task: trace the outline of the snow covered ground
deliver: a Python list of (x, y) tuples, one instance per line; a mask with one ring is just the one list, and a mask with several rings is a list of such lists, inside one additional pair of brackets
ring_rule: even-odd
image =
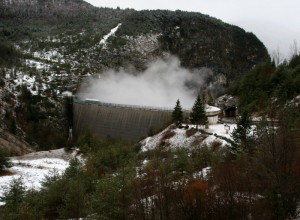
[[(13, 175), (9, 176), (4, 176), (0, 177), (0, 198), (8, 188), (12, 180), (20, 178), (23, 182), (26, 189), (41, 189), (41, 183), (45, 178), (45, 176), (49, 176), (55, 173), (61, 174), (65, 171), (69, 164), (69, 159), (75, 156), (75, 154), (65, 152), (64, 149), (60, 149), (56, 150), (39, 152), (32, 153), (24, 156), (11, 158), (12, 166), (9, 170)], [(0, 206), (4, 204), (0, 202)]]
[(219, 136), (225, 137), (226, 138), (231, 139), (231, 136), (234, 129), (236, 129), (236, 124), (226, 124), (229, 127), (228, 134), (225, 129), (225, 124), (214, 124), (216, 125), (209, 125), (209, 128), (204, 130), (206, 131), (206, 132), (215, 134)]
[[(63, 148), (57, 150), (38, 152), (31, 153), (23, 156), (11, 158), (12, 166), (9, 170), (13, 175), (0, 177), (0, 197), (4, 195), (2, 194), (8, 189), (9, 185), (13, 179), (21, 178), (27, 190), (28, 189), (41, 189), (41, 183), (45, 178), (45, 176), (53, 175), (56, 172), (61, 175), (69, 165), (69, 160), (77, 156), (76, 152), (70, 153), (65, 152)], [(221, 138), (223, 137), (231, 140), (231, 134), (236, 126), (235, 124), (230, 124), (229, 132), (227, 133), (223, 124), (219, 124), (215, 125), (210, 125), (208, 129), (204, 129), (205, 133), (199, 131), (195, 131), (189, 136), (186, 128), (176, 128), (172, 129), (169, 127), (160, 133), (151, 137), (146, 138), (141, 142), (142, 146), (142, 151), (147, 151), (153, 149), (159, 145), (167, 133), (169, 133), (169, 137), (164, 139), (166, 140), (168, 146), (172, 148), (181, 147), (189, 147), (198, 144), (202, 145), (205, 144), (209, 145), (215, 141), (221, 142), (221, 146), (229, 145), (229, 143), (225, 140)], [(193, 126), (189, 125), (190, 130)]]
[(26, 59), (28, 60), (24, 60), (26, 61), (26, 65), (28, 65), (30, 67), (34, 67), (38, 70), (42, 70), (44, 69), (48, 70), (50, 69), (50, 65), (42, 62), (30, 59)]
[[(167, 133), (174, 133), (170, 137), (165, 140), (171, 148), (182, 147), (191, 147), (192, 145), (199, 144), (203, 145), (205, 144), (209, 145), (213, 142), (216, 141), (221, 143), (221, 146), (230, 145), (226, 140), (222, 139), (222, 137), (227, 139), (231, 139), (231, 135), (232, 131), (236, 128), (236, 124), (228, 124), (229, 127), (228, 134), (225, 128), (224, 124), (218, 124), (214, 125), (209, 125), (209, 129), (204, 129), (205, 134), (200, 131), (195, 131), (194, 135), (188, 136), (187, 133), (187, 129), (181, 128), (170, 129), (170, 126), (163, 131), (151, 137), (148, 137), (141, 142), (142, 147), (142, 151), (146, 151), (151, 150), (158, 146), (164, 138)], [(189, 125), (189, 129), (196, 127), (193, 125)]]

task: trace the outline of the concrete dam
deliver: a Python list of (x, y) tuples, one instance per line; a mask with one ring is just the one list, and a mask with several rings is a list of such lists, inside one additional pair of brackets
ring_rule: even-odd
[(81, 100), (77, 98), (73, 98), (73, 132), (76, 138), (77, 137), (89, 131), (93, 134), (99, 137), (110, 137), (116, 139), (130, 140), (137, 141), (148, 136), (151, 133), (158, 131), (171, 123), (171, 117), (173, 109), (142, 106), (128, 105), (105, 103), (97, 100), (89, 99)]

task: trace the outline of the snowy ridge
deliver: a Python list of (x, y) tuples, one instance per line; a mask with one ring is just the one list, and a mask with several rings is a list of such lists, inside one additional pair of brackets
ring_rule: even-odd
[[(230, 145), (230, 143), (223, 139), (227, 139), (231, 140), (231, 133), (236, 127), (235, 123), (227, 126), (231, 127), (227, 133), (223, 124), (219, 124), (215, 125), (210, 125), (208, 129), (206, 129), (199, 131), (194, 130), (194, 134), (188, 136), (188, 132), (195, 128), (195, 125), (189, 125), (189, 129), (182, 128), (178, 128), (172, 129), (171, 126), (167, 128), (163, 131), (151, 137), (148, 137), (140, 142), (142, 147), (141, 146), (141, 150), (145, 152), (145, 151), (152, 150), (159, 146), (163, 141), (167, 146), (171, 148), (186, 147), (191, 147), (197, 145), (203, 146), (204, 145), (210, 145), (214, 142), (218, 142), (222, 146)], [(171, 134), (169, 138), (165, 138), (167, 133)]]

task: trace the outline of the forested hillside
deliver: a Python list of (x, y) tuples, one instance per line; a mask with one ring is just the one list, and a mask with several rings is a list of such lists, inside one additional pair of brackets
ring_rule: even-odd
[(96, 8), (81, 0), (75, 1), (61, 0), (47, 1), (28, 0), (24, 1), (13, 0), (9, 1), (1, 1), (0, 14), (0, 61), (1, 121), (1, 127), (15, 134), (31, 144), (44, 149), (55, 148), (65, 143), (67, 136), (66, 123), (63, 110), (64, 105), (61, 96), (64, 91), (77, 92), (83, 77), (100, 74), (109, 69), (117, 69), (124, 68), (133, 73), (144, 70), (149, 62), (172, 54), (179, 57), (182, 66), (194, 71), (204, 67), (212, 70), (212, 75), (208, 78), (206, 83), (214, 86), (217, 93), (233, 81), (243, 75), (255, 65), (270, 58), (263, 44), (251, 33), (247, 33), (241, 28), (224, 23), (217, 19), (203, 14), (178, 11), (137, 11), (130, 9), (125, 10), (105, 8)]
[[(28, 185), (20, 179), (12, 181), (8, 189), (4, 190), (0, 202), (0, 219), (200, 219), (237, 219), (288, 219), (299, 216), (300, 188), (300, 88), (300, 56), (296, 54), (291, 60), (276, 66), (271, 62), (265, 47), (255, 35), (206, 15), (180, 11), (138, 11), (127, 9), (96, 8), (81, 0), (9, 0), (0, 2), (0, 145), (16, 138), (22, 141), (17, 143), (27, 149), (29, 143), (36, 150), (48, 150), (64, 146), (66, 155), (74, 146), (81, 155), (73, 159), (64, 174), (54, 173), (46, 177), (39, 189), (26, 190)], [(109, 138), (99, 139), (88, 132), (68, 142), (68, 125), (64, 97), (65, 92), (76, 93), (85, 77), (99, 78), (102, 73), (110, 69), (125, 69), (134, 74), (144, 71), (150, 61), (171, 56), (178, 56), (182, 67), (195, 72), (203, 66), (213, 72), (204, 83), (211, 88), (229, 93), (237, 98), (239, 116), (228, 134), (221, 123), (217, 127), (223, 131), (224, 137), (205, 125), (206, 116), (198, 120), (192, 117), (193, 124), (182, 124), (183, 117), (176, 118), (177, 125), (171, 125), (156, 135), (149, 131), (150, 136), (137, 144)], [(6, 154), (0, 151), (1, 176), (11, 175)], [(43, 165), (39, 164), (36, 169), (43, 170)], [(190, 121), (185, 116), (184, 123)]]
[[(203, 129), (197, 129), (193, 126), (172, 125), (153, 137), (149, 137), (137, 144), (128, 143), (109, 139), (100, 140), (88, 133), (80, 137), (75, 144), (82, 154), (81, 159), (71, 160), (69, 167), (63, 175), (51, 175), (44, 181), (40, 190), (26, 191), (21, 180), (12, 182), (8, 191), (4, 193), (2, 201), (6, 204), (0, 207), (0, 217), (4, 219), (66, 219), (75, 218), (108, 219), (245, 219), (283, 219), (299, 217), (300, 179), (300, 142), (299, 61), (299, 55), (295, 55), (291, 60), (276, 67), (271, 63), (260, 64), (238, 81), (229, 91), (238, 97), (240, 115), (234, 128), (225, 138), (214, 133), (209, 134)], [(251, 116), (261, 117), (254, 125)], [(260, 95), (265, 93), (268, 97)]]
[(269, 62), (258, 65), (241, 79), (235, 82), (230, 89), (231, 93), (239, 97), (239, 106), (241, 110), (264, 115), (268, 115), (271, 117), (276, 117), (276, 115), (280, 110), (284, 111), (289, 108), (299, 104), (300, 94), (300, 56), (295, 54), (289, 62), (286, 61), (276, 67), (274, 63)]

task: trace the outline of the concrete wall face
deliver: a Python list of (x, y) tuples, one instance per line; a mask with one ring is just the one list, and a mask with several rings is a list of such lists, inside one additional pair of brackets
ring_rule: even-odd
[(208, 118), (208, 123), (209, 125), (213, 125), (218, 123), (218, 115), (214, 115), (216, 116), (210, 116), (206, 117)]
[(91, 104), (74, 102), (73, 107), (73, 124), (74, 134), (76, 137), (89, 131), (100, 137), (120, 138), (126, 140), (138, 140), (143, 137), (148, 137), (150, 130), (156, 131), (169, 124), (171, 120), (171, 111), (148, 109), (131, 108), (108, 106), (93, 103)]

